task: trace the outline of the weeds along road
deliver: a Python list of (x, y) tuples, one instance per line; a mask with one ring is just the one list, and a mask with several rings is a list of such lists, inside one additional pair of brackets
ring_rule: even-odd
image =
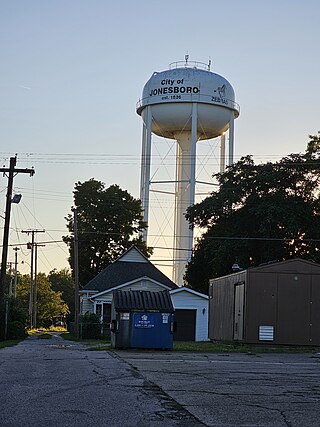
[(0, 426), (119, 426), (123, 427), (140, 426), (185, 426), (304, 426), (320, 426), (320, 354), (228, 354), (146, 351), (89, 351), (80, 344), (62, 340), (57, 334), (50, 340), (30, 338), (16, 346), (0, 350), (0, 373), (1, 377), (0, 400)]

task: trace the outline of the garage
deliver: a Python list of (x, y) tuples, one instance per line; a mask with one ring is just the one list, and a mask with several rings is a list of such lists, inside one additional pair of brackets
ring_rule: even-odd
[(175, 324), (175, 331), (173, 337), (174, 341), (195, 341), (196, 321), (196, 310), (184, 309), (176, 309), (174, 314)]
[(175, 309), (174, 317), (176, 328), (174, 335), (174, 340), (179, 341), (204, 341), (208, 340), (208, 296), (200, 293), (189, 288), (182, 287), (180, 288), (169, 291), (171, 296), (172, 302)]

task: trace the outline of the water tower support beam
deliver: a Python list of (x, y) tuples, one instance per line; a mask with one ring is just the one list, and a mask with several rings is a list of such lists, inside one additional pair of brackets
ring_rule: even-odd
[(185, 217), (186, 209), (195, 202), (196, 170), (196, 155), (197, 133), (197, 103), (193, 103), (192, 107), (191, 126), (191, 131), (180, 132), (177, 136), (177, 156), (176, 160), (177, 164), (176, 173), (176, 199), (174, 236), (174, 254), (173, 277), (174, 282), (180, 286), (183, 286), (183, 279), (187, 264), (191, 257), (193, 244), (193, 229), (189, 228), (189, 224)]
[[(190, 174), (190, 206), (194, 205), (195, 201), (196, 177), (196, 158), (197, 136), (197, 103), (192, 103), (192, 139), (191, 143)], [(189, 252), (187, 255), (187, 261), (190, 262), (193, 245), (193, 229), (189, 227), (189, 241), (188, 248)]]
[(234, 114), (232, 111), (231, 118), (229, 124), (229, 159), (228, 164), (229, 166), (233, 164), (234, 162)]
[(225, 171), (225, 134), (223, 134), (221, 135), (220, 150), (220, 173), (224, 173)]
[[(143, 118), (142, 145), (141, 168), (141, 180), (140, 197), (142, 205), (143, 213), (143, 220), (148, 223), (149, 209), (149, 199), (150, 185), (151, 151), (152, 123), (152, 114), (149, 105), (143, 112)], [(143, 231), (143, 240), (147, 242), (147, 229)]]

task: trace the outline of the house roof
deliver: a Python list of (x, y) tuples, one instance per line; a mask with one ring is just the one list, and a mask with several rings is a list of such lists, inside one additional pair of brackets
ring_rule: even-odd
[(175, 289), (170, 291), (170, 294), (173, 295), (184, 292), (189, 293), (204, 299), (207, 299), (210, 298), (206, 295), (202, 293), (200, 293), (192, 289), (185, 287), (181, 287), (177, 289)]
[(116, 311), (123, 311), (146, 310), (144, 311), (152, 310), (156, 310), (162, 312), (174, 312), (174, 308), (168, 291), (155, 292), (149, 291), (123, 290), (115, 290), (113, 293), (113, 301), (114, 307)]
[[(166, 286), (170, 289), (177, 289), (178, 286), (159, 270), (133, 246), (119, 258), (103, 270), (94, 278), (85, 285), (82, 289), (84, 291), (88, 290), (92, 291), (101, 292), (117, 287), (125, 283), (134, 281), (135, 280), (146, 277)], [(143, 256), (138, 259), (137, 256), (139, 254)]]

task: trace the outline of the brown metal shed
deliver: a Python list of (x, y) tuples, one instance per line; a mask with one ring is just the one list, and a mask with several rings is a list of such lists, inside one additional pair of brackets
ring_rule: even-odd
[(296, 345), (320, 345), (320, 264), (300, 259), (292, 259), (286, 261), (267, 264), (215, 279), (210, 280), (209, 293), (209, 338), (213, 340), (226, 341), (237, 341), (245, 343), (254, 343)]

